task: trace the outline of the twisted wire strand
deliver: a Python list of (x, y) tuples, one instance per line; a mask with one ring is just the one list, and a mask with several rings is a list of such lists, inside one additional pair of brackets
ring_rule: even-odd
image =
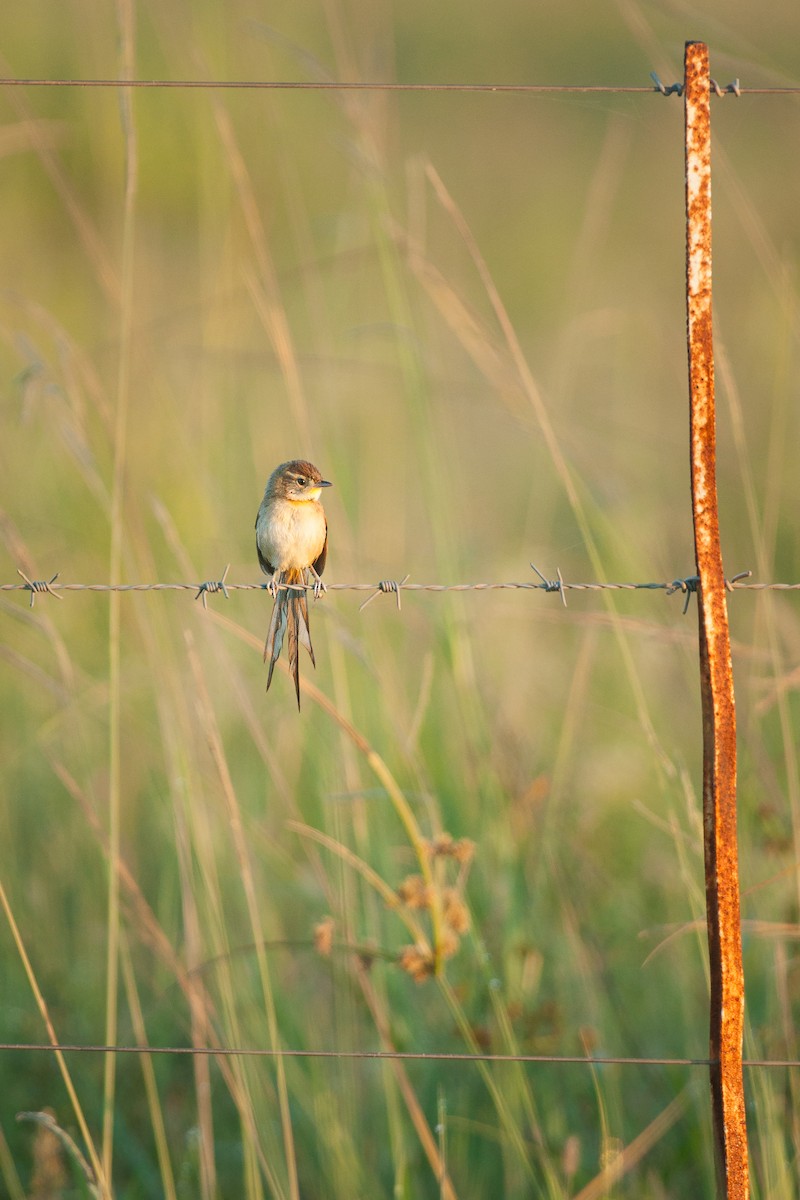
[[(324, 80), (275, 80), (147, 79), (11, 77), (0, 79), (0, 86), (48, 88), (52, 87), (110, 89), (128, 88), (151, 89), (224, 89), (415, 92), (465, 92), (554, 94), (573, 93), (682, 95), (683, 83), (674, 83), (665, 87), (656, 74), (652, 72), (653, 85), (589, 84), (484, 83), (464, 82), (411, 82)], [(743, 88), (737, 79), (722, 87), (712, 79), (712, 93), (720, 98), (728, 94), (739, 96), (747, 94), (770, 95), (798, 94), (800, 87), (788, 86)]]
[[(403, 580), (383, 580), (376, 582), (333, 582), (326, 584), (325, 591), (371, 592), (370, 600), (381, 594), (395, 595), (398, 606), (401, 592), (459, 593), (498, 590), (535, 590), (560, 593), (563, 602), (567, 591), (663, 591), (670, 595), (680, 591), (688, 599), (698, 590), (698, 576), (679, 577), (671, 581), (607, 581), (575, 582), (564, 580), (559, 571), (557, 579), (549, 580), (534, 567), (541, 581), (502, 581), (447, 583), (410, 582), (407, 574)], [(228, 565), (220, 579), (188, 582), (146, 582), (113, 584), (107, 583), (58, 582), (59, 572), (47, 580), (33, 580), (19, 570), (22, 582), (0, 583), (0, 591), (28, 591), (32, 604), (36, 596), (48, 594), (60, 600), (65, 592), (122, 592), (191, 591), (206, 605), (208, 595), (222, 593), (227, 600), (231, 591), (268, 591), (269, 584), (262, 582), (231, 582), (227, 581)], [(799, 591), (800, 583), (751, 581), (749, 572), (743, 572), (725, 581), (727, 591)], [(277, 590), (313, 590), (314, 583), (277, 583)]]
[(554, 1055), (453, 1052), (442, 1051), (338, 1050), (261, 1047), (118, 1045), (70, 1043), (11, 1043), (0, 1043), (0, 1052), (30, 1052), (59, 1051), (65, 1053), (191, 1055), (236, 1057), (367, 1059), (432, 1060), (432, 1061), (535, 1063), (654, 1065), (673, 1066), (709, 1066), (710, 1060), (706, 1058), (641, 1058), (625, 1056), (588, 1057), (584, 1055)]
[[(211, 1056), (238, 1057), (397, 1060), (462, 1062), (524, 1063), (550, 1065), (599, 1065), (709, 1067), (713, 1062), (707, 1057), (669, 1057), (605, 1056), (476, 1052), (305, 1049), (264, 1047), (123, 1045), (69, 1043), (7, 1043), (0, 1043), (0, 1052), (46, 1052), (138, 1055)], [(800, 1068), (800, 1059), (745, 1059), (743, 1065), (749, 1068)]]

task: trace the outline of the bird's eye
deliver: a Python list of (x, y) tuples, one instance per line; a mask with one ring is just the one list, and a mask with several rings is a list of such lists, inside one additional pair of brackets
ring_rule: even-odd
[(297, 476), (297, 482), (300, 487), (305, 487), (308, 481), (307, 481), (306, 477), (302, 476)]

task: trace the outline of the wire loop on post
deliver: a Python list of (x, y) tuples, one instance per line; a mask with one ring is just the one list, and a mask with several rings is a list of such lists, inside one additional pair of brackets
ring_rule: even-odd
[(710, 78), (710, 83), (711, 89), (717, 97), (722, 97), (727, 94), (734, 94), (738, 99), (741, 95), (740, 79), (736, 78), (722, 89), (715, 79)]
[[(667, 588), (667, 595), (671, 595), (678, 591), (686, 593), (686, 600), (682, 611), (684, 615), (687, 611), (691, 596), (699, 591), (700, 577), (696, 575), (676, 580)], [(724, 581), (726, 591), (733, 592), (736, 588), (737, 583), (752, 576), (752, 571), (745, 570)]]
[(667, 590), (667, 595), (671, 595), (678, 591), (685, 593), (686, 598), (682, 612), (686, 614), (692, 594), (696, 594), (700, 581), (699, 576), (695, 575), (680, 579), (675, 579)]
[(680, 97), (683, 93), (683, 84), (679, 82), (674, 83), (667, 87), (663, 83), (660, 79), (657, 73), (653, 71), (650, 76), (654, 83), (654, 90), (665, 96), (675, 94)]

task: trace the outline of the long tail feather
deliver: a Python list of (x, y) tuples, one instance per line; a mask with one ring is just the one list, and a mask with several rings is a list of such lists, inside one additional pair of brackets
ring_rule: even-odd
[(307, 649), (313, 665), (316, 666), (314, 653), (310, 637), (310, 630), (307, 601), (307, 594), (303, 592), (297, 594), (299, 602), (298, 625), (298, 634), (301, 644)]
[[(282, 588), (278, 591), (274, 604), (264, 650), (264, 661), (269, 663), (267, 690), (270, 686), (275, 666), (286, 639), (290, 675), (294, 681), (298, 707), (300, 708), (299, 659), (299, 644), (303, 645), (307, 650), (315, 667), (315, 659), (310, 634), (306, 591)], [(275, 582), (288, 584), (305, 582), (305, 573), (298, 570), (287, 570), (279, 575)]]
[[(269, 669), (267, 685), (267, 691), (271, 682), (275, 664), (280, 654), (287, 626), (289, 592), (283, 589), (277, 593), (274, 603), (264, 651), (264, 661), (269, 663)], [(282, 583), (282, 575), (278, 581)]]
[(287, 645), (290, 674), (294, 681), (298, 707), (300, 711), (299, 662), (298, 643), (298, 629), (300, 622), (300, 603), (298, 593), (290, 593), (287, 630)]

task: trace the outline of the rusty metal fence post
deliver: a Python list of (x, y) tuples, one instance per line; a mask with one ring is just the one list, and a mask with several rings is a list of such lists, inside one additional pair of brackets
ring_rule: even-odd
[(736, 721), (725, 581), (720, 544), (716, 481), (716, 455), (712, 304), (710, 106), (711, 87), (708, 50), (704, 43), (688, 42), (685, 49), (685, 118), (687, 261), (686, 273), (690, 403), (692, 496), (699, 607), (699, 641), (703, 731), (703, 797), (706, 894), (711, 987), (710, 1004), (710, 1068), (714, 1135), (721, 1192), (729, 1200), (745, 1200), (749, 1195), (748, 1158), (742, 1066), (744, 995), (741, 940), (736, 819)]

